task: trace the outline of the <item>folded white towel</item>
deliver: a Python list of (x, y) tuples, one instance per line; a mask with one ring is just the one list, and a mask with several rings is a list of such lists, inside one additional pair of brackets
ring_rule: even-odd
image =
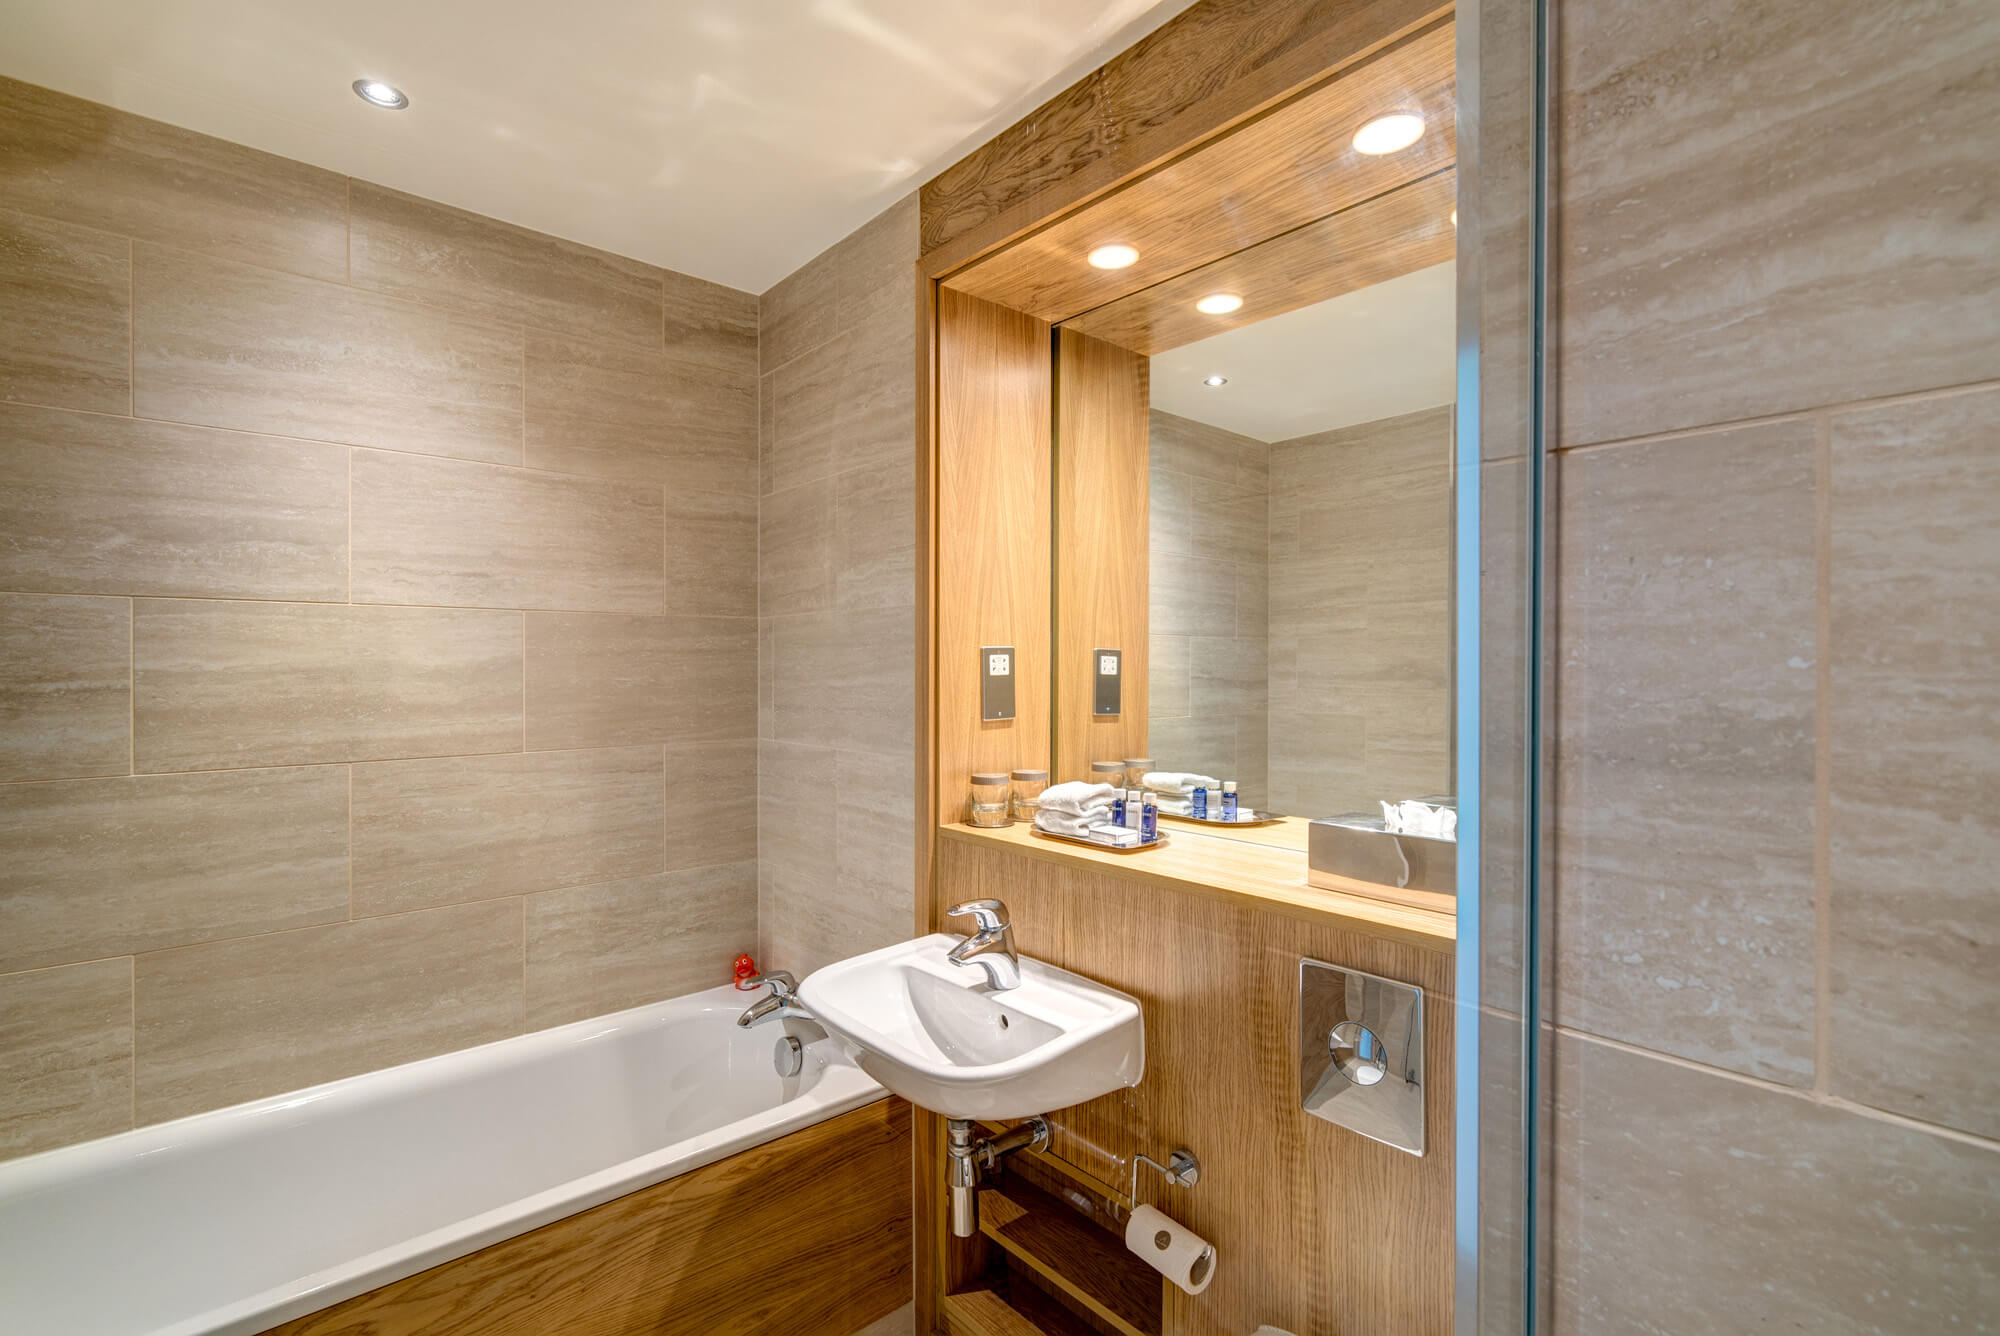
[(1141, 779), (1145, 787), (1154, 791), (1186, 795), (1197, 787), (1205, 787), (1212, 790), (1220, 789), (1220, 781), (1213, 777), (1194, 772), (1160, 772), (1146, 772)]
[(1053, 812), (1075, 816), (1094, 814), (1100, 816), (1110, 810), (1116, 790), (1109, 784), (1095, 784), (1083, 781), (1072, 781), (1047, 787), (1037, 798), (1038, 807), (1044, 812)]
[(1105, 811), (1079, 815), (1056, 812), (1044, 808), (1037, 812), (1034, 823), (1037, 828), (1050, 833), (1075, 837), (1085, 837), (1093, 826), (1105, 824)]
[(1157, 800), (1158, 810), (1163, 813), (1185, 817), (1192, 816), (1192, 804), (1190, 799), (1171, 796), (1160, 796)]

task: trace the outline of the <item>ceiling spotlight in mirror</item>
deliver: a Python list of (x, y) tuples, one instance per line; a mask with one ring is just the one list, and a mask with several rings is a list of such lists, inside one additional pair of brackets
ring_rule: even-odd
[(1213, 315), (1229, 314), (1240, 309), (1244, 300), (1238, 295), (1226, 293), (1217, 293), (1202, 297), (1196, 303), (1196, 309), (1201, 313)]
[(1138, 259), (1138, 252), (1131, 246), (1120, 244), (1108, 244), (1093, 249), (1088, 255), (1088, 261), (1092, 266), (1100, 269), (1113, 270), (1129, 267)]
[(1423, 118), (1415, 113), (1399, 112), (1382, 116), (1370, 121), (1357, 130), (1352, 141), (1354, 149), (1361, 154), (1376, 156), (1390, 154), (1409, 147), (1420, 139), (1425, 129)]

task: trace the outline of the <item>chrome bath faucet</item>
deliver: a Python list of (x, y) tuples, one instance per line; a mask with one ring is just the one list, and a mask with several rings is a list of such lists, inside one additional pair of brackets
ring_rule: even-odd
[(976, 931), (948, 953), (948, 959), (961, 966), (976, 966), (985, 970), (990, 988), (998, 992), (1019, 987), (1021, 980), (1019, 960), (1013, 941), (1007, 908), (1001, 900), (983, 899), (952, 906), (947, 912), (949, 916), (972, 916)]

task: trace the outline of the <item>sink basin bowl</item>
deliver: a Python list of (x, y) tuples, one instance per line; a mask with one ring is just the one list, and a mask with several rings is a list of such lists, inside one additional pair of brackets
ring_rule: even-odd
[(946, 956), (963, 938), (935, 933), (833, 964), (812, 973), (798, 989), (805, 1006), (868, 1075), (918, 1106), (954, 1118), (1019, 1118), (1045, 1113), (1137, 1084), (1144, 1071), (1143, 1021), (1135, 999), (1078, 975), (1022, 956), (1019, 988), (992, 991), (982, 968), (953, 964)]

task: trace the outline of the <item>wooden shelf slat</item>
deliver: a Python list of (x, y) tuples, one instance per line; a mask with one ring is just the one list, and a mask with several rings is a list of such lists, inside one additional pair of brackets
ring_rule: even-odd
[(950, 1331), (965, 1336), (1097, 1336), (1077, 1318), (1029, 1284), (1010, 1285), (1011, 1297), (1005, 1297), (990, 1287), (943, 1295), (942, 1306)]
[(1016, 1178), (979, 1191), (980, 1231), (1044, 1280), (1077, 1301), (1091, 1313), (1125, 1336), (1159, 1336), (1162, 1322), (1162, 1278), (1129, 1253), (1117, 1237), (1096, 1226), (1047, 1193)]

